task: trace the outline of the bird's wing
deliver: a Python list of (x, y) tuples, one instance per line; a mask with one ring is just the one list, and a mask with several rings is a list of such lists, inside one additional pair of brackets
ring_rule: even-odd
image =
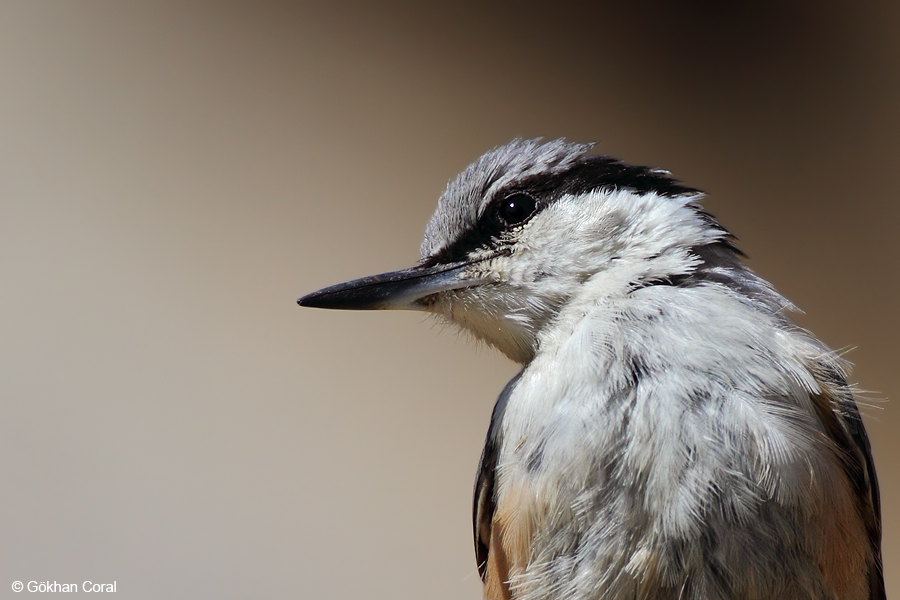
[(851, 486), (857, 503), (857, 510), (866, 528), (870, 550), (868, 575), (871, 600), (886, 600), (881, 551), (881, 516), (879, 490), (869, 440), (852, 394), (842, 376), (836, 373), (829, 373), (823, 385), (823, 392), (812, 399), (818, 416), (837, 450), (844, 473)]
[(499, 456), (501, 423), (508, 399), (522, 375), (521, 371), (506, 386), (495, 404), (482, 455), (475, 485), (473, 505), (473, 526), (477, 566), (482, 580), (486, 579), (491, 536), (491, 528), (496, 505), (495, 472)]

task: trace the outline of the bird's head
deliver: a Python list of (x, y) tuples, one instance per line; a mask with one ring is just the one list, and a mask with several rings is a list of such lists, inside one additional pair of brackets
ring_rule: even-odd
[(426, 230), (417, 267), (355, 280), (311, 293), (298, 301), (301, 306), (342, 309), (399, 309), (422, 310), (442, 315), (496, 347), (516, 362), (526, 363), (536, 354), (540, 331), (551, 324), (566, 304), (599, 302), (655, 283), (681, 281), (704, 269), (731, 269), (740, 265), (728, 233), (697, 205), (701, 192), (678, 183), (668, 172), (625, 164), (606, 156), (589, 155), (592, 145), (518, 140), (485, 154), (449, 183)]

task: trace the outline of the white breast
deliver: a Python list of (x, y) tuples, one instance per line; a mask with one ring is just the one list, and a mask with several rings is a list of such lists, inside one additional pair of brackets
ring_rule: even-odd
[[(793, 530), (798, 520), (784, 515), (802, 516), (840, 480), (816, 418), (810, 418), (809, 394), (819, 387), (805, 365), (806, 356), (817, 350), (806, 339), (786, 329), (777, 316), (763, 314), (722, 286), (675, 287), (659, 285), (600, 302), (571, 303), (542, 338), (537, 356), (523, 373), (508, 402), (501, 429), (502, 446), (498, 467), (498, 499), (503, 505), (505, 493), (525, 498), (533, 537), (530, 564), (513, 579), (523, 598), (544, 598), (546, 590), (567, 590), (554, 598), (595, 598), (598, 589), (608, 589), (608, 598), (634, 597), (636, 586), (672, 584), (688, 572), (705, 568), (702, 552), (686, 553), (685, 544), (700, 547), (705, 536), (717, 535), (721, 552), (745, 555), (734, 565), (764, 574), (783, 545), (802, 543), (803, 532)], [(756, 551), (746, 551), (748, 540), (756, 544)]]

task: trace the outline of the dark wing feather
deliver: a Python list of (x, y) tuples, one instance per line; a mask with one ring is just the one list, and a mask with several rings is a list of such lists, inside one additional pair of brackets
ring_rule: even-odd
[(479, 573), (482, 579), (485, 580), (491, 532), (491, 526), (496, 505), (495, 473), (500, 449), (500, 427), (508, 399), (521, 376), (522, 371), (506, 385), (495, 405), (481, 458), (474, 491), (473, 510), (473, 522), (476, 557)]
[(842, 376), (833, 372), (826, 375), (826, 393), (813, 398), (819, 417), (839, 454), (845, 475), (850, 483), (857, 499), (857, 510), (866, 527), (871, 553), (869, 573), (870, 600), (886, 600), (881, 551), (881, 515), (879, 490), (869, 440), (852, 394)]
[(855, 457), (854, 470), (864, 470), (865, 475), (863, 480), (866, 485), (860, 490), (859, 503), (859, 509), (864, 518), (872, 552), (872, 562), (869, 573), (870, 585), (870, 600), (886, 600), (881, 549), (882, 526), (881, 521), (880, 493), (869, 441), (856, 405), (853, 403), (852, 413), (844, 420), (855, 450)]

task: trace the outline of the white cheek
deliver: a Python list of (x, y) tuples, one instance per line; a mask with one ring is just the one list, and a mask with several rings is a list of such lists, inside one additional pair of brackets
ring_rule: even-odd
[(589, 203), (587, 208), (570, 206), (574, 199), (564, 198), (536, 216), (522, 232), (515, 245), (515, 251), (508, 268), (508, 276), (511, 283), (538, 283), (554, 278), (577, 280), (583, 271), (595, 270), (610, 259), (613, 228), (609, 216), (598, 203), (599, 197), (578, 199), (579, 204)]

